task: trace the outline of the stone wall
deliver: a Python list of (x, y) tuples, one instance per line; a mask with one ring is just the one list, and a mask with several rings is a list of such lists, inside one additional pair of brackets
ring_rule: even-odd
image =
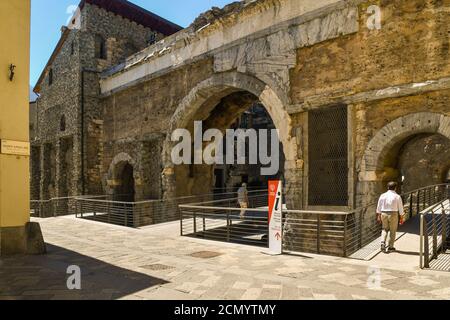
[[(50, 154), (43, 154), (45, 148), (40, 148), (41, 152), (39, 159), (32, 161), (32, 185), (37, 185), (36, 181), (41, 181), (40, 196), (36, 190), (33, 194), (39, 198), (71, 196), (82, 194), (103, 194), (101, 165), (103, 156), (103, 144), (101, 140), (103, 132), (102, 108), (99, 102), (99, 73), (123, 61), (130, 55), (146, 47), (153, 31), (94, 5), (86, 4), (81, 13), (80, 29), (62, 29), (62, 45), (49, 66), (44, 71), (44, 77), (39, 84), (41, 95), (37, 103), (37, 129), (33, 146), (39, 147), (44, 145), (55, 154), (55, 170), (49, 171), (45, 162)], [(96, 37), (102, 38), (105, 42), (106, 59), (95, 58)], [(67, 141), (72, 141), (69, 149), (61, 145)], [(50, 69), (53, 74), (53, 84), (49, 83)], [(156, 33), (156, 39), (162, 39), (162, 34)], [(48, 190), (48, 182), (52, 181), (50, 193)], [(71, 168), (68, 176), (65, 168)]]
[[(261, 17), (277, 6), (268, 0), (263, 0), (248, 4), (230, 6), (223, 11), (211, 11), (202, 16), (188, 29), (127, 59), (127, 63), (113, 72), (103, 74), (101, 81), (105, 124), (104, 139), (110, 143), (127, 140), (141, 140), (144, 134), (158, 133), (169, 138), (174, 122), (183, 127), (193, 119), (205, 119), (214, 114), (221, 99), (236, 90), (247, 90), (265, 101), (265, 105), (281, 133), (287, 157), (285, 177), (289, 182), (287, 188), (289, 194), (295, 194), (292, 206), (299, 208), (308, 207), (308, 169), (315, 164), (308, 163), (308, 144), (311, 138), (308, 133), (308, 113), (311, 109), (339, 105), (348, 105), (348, 163), (349, 208), (375, 200), (389, 174), (384, 171), (373, 173), (365, 167), (363, 162), (369, 143), (384, 126), (403, 116), (425, 111), (448, 115), (446, 78), (450, 71), (448, 63), (448, 5), (441, 1), (422, 0), (368, 1), (331, 1), (328, 6), (304, 8), (304, 15), (292, 16), (284, 14), (290, 0), (282, 1), (279, 20), (264, 28), (255, 19), (257, 11)], [(369, 30), (366, 23), (370, 15), (367, 10), (370, 5), (379, 5), (382, 11), (382, 30)], [(178, 168), (176, 176), (185, 183), (180, 189), (193, 190), (188, 168)], [(253, 91), (251, 81), (258, 81), (271, 90), (270, 98), (257, 89)], [(208, 185), (211, 181), (209, 169), (198, 167), (197, 172)], [(162, 178), (170, 180), (175, 170), (165, 167)], [(221, 111), (237, 115), (239, 107)], [(162, 188), (170, 193), (170, 184), (180, 185), (171, 181)], [(240, 27), (243, 34), (228, 33)], [(218, 121), (208, 120), (211, 124), (221, 125)], [(209, 47), (201, 44), (211, 41)], [(108, 162), (104, 161), (104, 173)], [(282, 104), (273, 103), (278, 99)]]
[[(82, 67), (90, 69), (79, 75), (57, 71), (67, 60), (64, 46), (55, 62), (55, 84), (50, 88), (44, 86), (42, 100), (42, 141), (55, 143), (67, 135), (74, 135), (74, 176), (80, 177), (80, 145), (84, 144), (84, 178), (77, 180), (75, 189), (80, 190), (82, 180), (88, 193), (113, 192), (117, 187), (120, 167), (124, 161), (133, 165), (136, 199), (141, 200), (207, 191), (213, 183), (211, 166), (197, 167), (198, 180), (190, 178), (190, 167), (176, 168), (170, 163), (170, 134), (177, 128), (191, 128), (193, 120), (206, 120), (209, 127), (225, 128), (228, 122), (238, 117), (250, 101), (262, 103), (278, 128), (286, 157), (285, 176), (290, 208), (308, 208), (308, 185), (309, 169), (315, 165), (308, 162), (308, 146), (315, 141), (309, 134), (309, 112), (314, 109), (340, 105), (348, 106), (348, 205), (336, 208), (342, 210), (374, 201), (388, 179), (396, 179), (402, 147), (418, 134), (440, 134), (447, 137), (450, 87), (449, 73), (448, 2), (432, 0), (398, 0), (306, 1), (301, 9), (294, 0), (258, 0), (229, 6), (223, 11), (214, 10), (202, 16), (190, 27), (126, 59), (124, 63), (107, 70), (111, 66), (121, 62), (132, 50), (144, 48), (148, 30), (92, 6), (85, 7), (83, 30), (71, 32), (68, 38), (77, 40), (78, 70)], [(381, 6), (382, 24), (380, 30), (368, 30), (369, 5)], [(107, 59), (93, 59), (96, 35), (101, 35), (106, 41)], [(62, 110), (69, 110), (66, 133), (60, 133), (57, 126)], [(67, 83), (83, 83), (84, 86), (70, 96), (71, 89), (64, 90)], [(60, 73), (68, 76), (64, 84), (57, 79)], [(82, 131), (80, 114), (81, 107), (85, 111)], [(411, 162), (405, 172), (416, 172)], [(444, 154), (440, 163), (444, 166), (448, 157)], [(58, 96), (56, 91), (67, 92), (66, 96)], [(431, 145), (442, 144), (434, 139)]]

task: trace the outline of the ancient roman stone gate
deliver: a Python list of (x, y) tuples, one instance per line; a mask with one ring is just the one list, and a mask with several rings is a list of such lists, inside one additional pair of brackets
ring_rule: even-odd
[[(448, 9), (443, 2), (423, 0), (372, 1), (368, 0), (258, 0), (229, 5), (222, 10), (215, 9), (202, 15), (189, 27), (147, 48), (101, 76), (102, 129), (101, 147), (97, 153), (90, 155), (100, 167), (102, 181), (97, 181), (107, 193), (119, 188), (123, 180), (118, 171), (128, 167), (128, 183), (132, 181), (136, 200), (165, 198), (210, 192), (214, 182), (213, 167), (208, 165), (174, 166), (170, 156), (173, 145), (171, 135), (174, 130), (181, 128), (193, 131), (194, 121), (203, 120), (205, 128), (226, 129), (256, 101), (264, 106), (278, 131), (285, 159), (283, 176), (288, 205), (291, 209), (312, 208), (349, 209), (373, 202), (388, 180), (398, 180), (407, 191), (427, 185), (445, 182), (450, 166), (449, 142), (450, 136), (450, 75), (448, 30), (449, 20)], [(434, 45), (431, 49), (421, 38)]]

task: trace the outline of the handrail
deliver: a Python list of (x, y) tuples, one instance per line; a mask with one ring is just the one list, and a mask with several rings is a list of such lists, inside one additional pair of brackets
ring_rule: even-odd
[[(420, 269), (430, 268), (430, 263), (433, 259), (437, 259), (439, 254), (442, 250), (444, 253), (447, 249), (447, 244), (450, 228), (450, 199), (448, 195), (446, 199), (427, 208), (420, 213), (420, 249), (419, 253), (420, 259)], [(431, 221), (426, 220), (426, 216), (431, 216)], [(430, 236), (432, 238), (432, 242), (430, 245)], [(439, 220), (436, 216), (440, 216), (440, 221), (436, 221)], [(438, 242), (440, 236), (440, 244)], [(448, 207), (444, 207), (445, 204)]]
[(74, 200), (80, 198), (99, 198), (106, 197), (106, 195), (101, 195), (96, 196), (92, 195), (79, 195), (75, 196), (59, 197), (57, 197), (51, 198), (47, 200), (30, 200), (30, 202), (39, 203), (44, 203), (57, 201), (62, 200)]
[[(300, 210), (282, 209), (284, 227), (288, 232), (287, 239), (282, 241), (287, 243), (286, 248), (291, 248), (305, 250), (313, 250), (324, 253), (339, 254), (343, 256), (349, 256), (380, 236), (381, 226), (376, 222), (375, 214), (377, 202), (372, 203), (349, 211)], [(215, 216), (219, 218), (231, 212), (238, 212), (243, 210), (248, 213), (266, 211), (268, 207), (260, 208), (247, 208), (221, 207), (207, 204), (225, 202), (230, 200), (204, 202), (199, 204), (183, 204), (179, 205), (182, 215), (181, 226), (183, 230), (183, 219), (185, 219), (188, 228), (189, 220), (193, 219), (194, 225), (197, 218), (211, 218)], [(414, 215), (424, 206), (442, 200), (447, 194), (449, 183), (442, 183), (421, 188), (401, 194), (405, 202), (405, 212)], [(316, 249), (308, 247), (312, 242), (316, 243)], [(209, 235), (203, 231), (204, 237)], [(206, 223), (214, 225), (212, 221)]]
[[(230, 194), (236, 194), (236, 192), (229, 192), (225, 193), (220, 193), (204, 194), (189, 196), (164, 199), (158, 199), (141, 201), (135, 202), (113, 201), (105, 200), (89, 199), (79, 198), (75, 198), (75, 200), (92, 201), (90, 202), (106, 203), (123, 204), (130, 205), (151, 204), (177, 200), (182, 200), (199, 197), (217, 196), (221, 196)], [(252, 191), (249, 191), (249, 193), (254, 193), (264, 191), (262, 190), (256, 190)], [(230, 199), (226, 198), (228, 199), (224, 199), (224, 201)], [(222, 201), (220, 200), (214, 200), (217, 201)]]
[[(306, 210), (298, 210), (284, 209), (281, 211), (288, 213), (300, 213), (323, 214), (349, 215), (357, 212), (361, 210), (366, 209), (375, 205), (377, 205), (377, 202), (374, 202), (363, 206), (349, 211), (328, 211)], [(445, 183), (441, 184), (438, 184), (413, 190), (406, 193), (403, 193), (399, 196), (404, 197), (410, 195), (416, 192), (442, 186), (450, 186), (450, 183)], [(202, 209), (200, 208), (211, 209), (216, 208), (222, 210), (226, 208), (222, 207), (215, 207), (199, 206), (200, 203), (195, 203), (191, 204), (184, 204), (179, 207), (185, 208)], [(206, 204), (209, 203), (220, 202), (224, 202), (229, 200), (233, 200), (234, 199), (214, 200), (216, 201), (201, 202)], [(260, 192), (265, 190), (257, 190)]]

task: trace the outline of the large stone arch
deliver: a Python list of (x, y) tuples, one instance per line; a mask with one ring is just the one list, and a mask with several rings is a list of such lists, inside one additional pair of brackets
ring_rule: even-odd
[[(165, 197), (169, 197), (174, 195), (174, 190), (170, 188), (175, 184), (171, 180), (174, 174), (174, 167), (171, 161), (170, 154), (171, 148), (173, 144), (170, 140), (172, 132), (176, 129), (181, 128), (185, 128), (192, 122), (199, 112), (206, 115), (214, 109), (223, 98), (235, 92), (243, 91), (248, 92), (257, 97), (267, 110), (279, 132), (279, 136), (282, 143), (285, 155), (285, 177), (287, 181), (287, 192), (298, 192), (301, 188), (301, 182), (302, 174), (297, 170), (302, 168), (298, 159), (298, 155), (296, 139), (293, 134), (292, 120), (280, 98), (272, 88), (260, 80), (252, 76), (237, 72), (228, 72), (226, 73), (216, 74), (200, 83), (190, 91), (188, 95), (182, 99), (172, 117), (170, 121), (169, 129), (164, 146), (163, 157), (164, 170), (163, 175), (163, 185)], [(297, 200), (302, 196), (294, 196)]]
[[(357, 203), (361, 205), (374, 200), (383, 187), (382, 183), (385, 178), (389, 176), (390, 171), (394, 169), (386, 165), (386, 159), (391, 151), (409, 138), (421, 134), (439, 134), (450, 139), (450, 116), (438, 113), (428, 112), (419, 112), (400, 117), (391, 122), (378, 131), (368, 144), (360, 163), (358, 185), (358, 196)], [(367, 197), (368, 200), (363, 199)]]

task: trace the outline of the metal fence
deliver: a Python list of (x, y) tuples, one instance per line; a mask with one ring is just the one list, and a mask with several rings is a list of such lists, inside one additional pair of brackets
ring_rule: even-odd
[(30, 200), (30, 216), (38, 218), (45, 218), (61, 216), (72, 215), (76, 214), (77, 203), (77, 199), (83, 198), (96, 199), (105, 199), (109, 196), (91, 196), (88, 195), (84, 196), (80, 196), (62, 197), (54, 198), (47, 200)]
[(438, 259), (439, 253), (445, 253), (449, 247), (450, 231), (450, 201), (447, 200), (431, 207), (420, 214), (420, 268), (430, 268), (430, 262), (435, 259)]
[[(381, 225), (376, 220), (376, 216), (377, 202), (355, 210), (348, 214), (346, 218), (345, 235), (345, 249), (344, 254), (349, 255), (359, 250), (378, 238), (381, 233)], [(401, 194), (403, 200), (406, 217), (408, 220), (419, 214), (424, 210), (449, 198), (450, 184), (440, 184), (422, 188)]]
[(181, 216), (180, 223), (181, 235), (213, 240), (263, 246), (268, 246), (268, 224), (267, 191), (257, 193), (249, 193), (249, 203), (248, 208), (239, 208), (237, 204), (238, 198), (231, 198), (223, 200), (218, 200), (196, 204), (180, 205), (180, 212)]
[[(296, 210), (283, 209), (283, 251), (288, 252), (304, 252), (348, 257), (381, 236), (381, 225), (376, 222), (376, 204), (371, 204), (348, 212), (328, 211)], [(259, 195), (254, 198), (249, 209), (245, 211), (245, 216), (241, 217), (242, 210), (236, 207), (232, 199), (225, 201), (216, 201), (180, 206), (181, 212), (181, 235), (190, 236), (213, 240), (268, 246), (268, 221), (267, 196)], [(442, 184), (424, 188), (403, 194), (402, 196), (408, 218), (412, 217), (431, 205), (441, 202), (449, 198), (450, 184)]]
[[(86, 219), (113, 224), (136, 228), (156, 224), (175, 221), (180, 219), (180, 213), (179, 206), (183, 204), (196, 203), (206, 203), (219, 200), (223, 201), (229, 205), (236, 193), (231, 192), (227, 193), (220, 193), (200, 195), (161, 200), (153, 200), (137, 202), (121, 202), (102, 199), (76, 198), (76, 217)], [(257, 194), (262, 192), (267, 193), (266, 191), (256, 190), (254, 191), (249, 191), (249, 195)]]
[(348, 213), (344, 212), (313, 211), (293, 210), (285, 210), (283, 213), (283, 250), (286, 252), (304, 252), (342, 256), (346, 256), (345, 251), (346, 246), (345, 244)]

